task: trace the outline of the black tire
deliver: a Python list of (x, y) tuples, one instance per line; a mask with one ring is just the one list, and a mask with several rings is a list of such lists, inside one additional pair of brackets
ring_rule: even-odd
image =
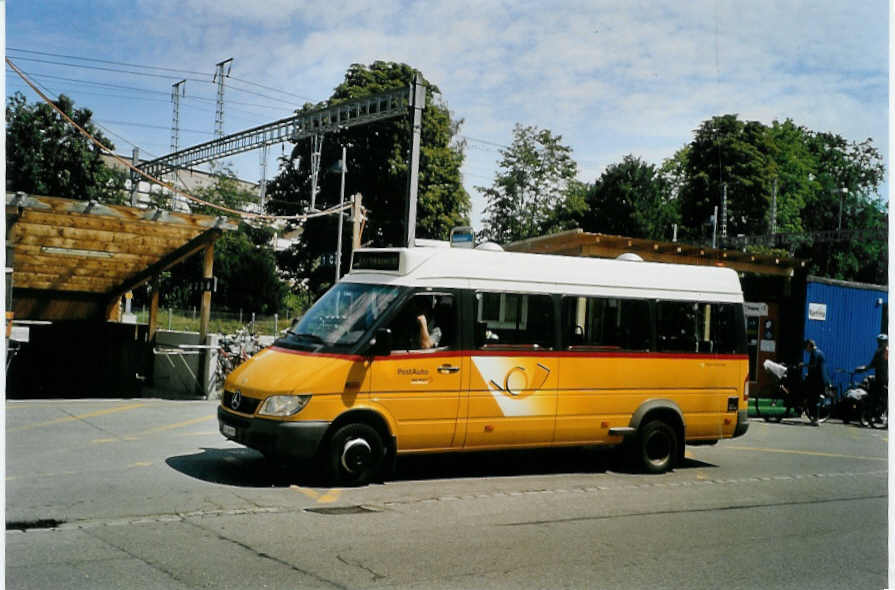
[(887, 429), (888, 424), (887, 413), (887, 408), (883, 405), (876, 405), (871, 412), (869, 421), (872, 428), (881, 429)]
[(818, 402), (815, 410), (817, 418), (816, 421), (819, 423), (824, 423), (832, 416), (832, 401), (830, 397), (823, 396)]
[(379, 472), (382, 466), (385, 454), (385, 450), (382, 438), (375, 428), (363, 423), (345, 425), (335, 432), (330, 440), (327, 448), (326, 465), (330, 479), (336, 483), (350, 485), (363, 485), (370, 482)]
[(661, 420), (654, 420), (641, 427), (638, 437), (636, 448), (641, 467), (648, 473), (660, 474), (669, 471), (675, 467), (680, 450), (680, 444), (676, 430), (665, 422)]

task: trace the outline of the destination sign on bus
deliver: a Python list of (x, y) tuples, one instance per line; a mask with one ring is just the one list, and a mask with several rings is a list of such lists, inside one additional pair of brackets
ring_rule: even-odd
[(399, 252), (382, 252), (360, 251), (354, 253), (352, 268), (354, 270), (396, 271), (399, 270)]

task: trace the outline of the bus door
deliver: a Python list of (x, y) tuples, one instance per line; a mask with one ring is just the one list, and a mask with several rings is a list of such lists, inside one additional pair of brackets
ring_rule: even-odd
[(448, 292), (430, 292), (422, 291), (414, 294), (406, 301), (388, 325), (392, 335), (391, 353), (386, 356), (376, 356), (372, 365), (371, 400), (385, 408), (395, 421), (398, 449), (402, 451), (446, 449), (453, 445), (458, 416), (461, 385), (464, 375), (463, 366), (458, 344), (459, 311), (455, 295)]
[(482, 448), (511, 445), (549, 444), (553, 442), (556, 413), (556, 390), (558, 379), (558, 356), (550, 355), (554, 338), (553, 301), (549, 295), (485, 292), (480, 292), (476, 294), (474, 317), (476, 322), (475, 350), (470, 353), (469, 381), (467, 386), (466, 433), (464, 446), (468, 448)]

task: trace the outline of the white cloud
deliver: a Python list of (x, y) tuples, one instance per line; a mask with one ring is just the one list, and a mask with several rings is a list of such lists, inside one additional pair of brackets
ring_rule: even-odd
[[(713, 115), (732, 113), (767, 123), (788, 118), (813, 129), (835, 132), (855, 141), (871, 136), (882, 151), (887, 150), (888, 4), (882, 0), (850, 4), (835, 0), (798, 0), (621, 2), (605, 0), (412, 2), (396, 0), (332, 0), (325, 2), (282, 0), (141, 0), (133, 14), (116, 7), (112, 21), (73, 34), (69, 45), (95, 51), (109, 46), (116, 59), (212, 71), (216, 61), (235, 56), (234, 75), (319, 101), (328, 97), (351, 63), (371, 63), (378, 59), (406, 62), (420, 69), (438, 88), (455, 117), (464, 119), (463, 135), (509, 145), (515, 123), (535, 125), (561, 135), (580, 160), (582, 178), (593, 180), (605, 166), (631, 152), (657, 164), (692, 138), (692, 131)], [(493, 146), (469, 144), (466, 187), (490, 184), (499, 155)], [(28, 44), (48, 25), (37, 18), (34, 22), (9, 23), (10, 43)], [(15, 30), (27, 31), (28, 38), (16, 42)], [(55, 30), (46, 32), (46, 38), (65, 39)], [(163, 115), (152, 123), (165, 126), (170, 119)]]

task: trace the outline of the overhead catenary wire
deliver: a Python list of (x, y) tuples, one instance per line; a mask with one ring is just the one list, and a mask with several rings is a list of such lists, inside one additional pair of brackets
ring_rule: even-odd
[[(128, 86), (66, 77), (43, 73), (28, 72), (28, 75), (33, 79), (47, 79), (58, 80), (94, 87), (143, 93), (165, 97), (164, 99), (155, 99), (143, 97), (137, 98), (141, 100), (151, 100), (166, 103), (170, 102), (170, 90), (162, 91), (134, 86)], [(258, 108), (282, 112), (285, 106), (228, 100), (227, 104)], [(210, 103), (216, 102), (214, 98), (189, 93), (183, 100)], [(97, 93), (101, 96), (117, 97), (113, 95)], [(236, 111), (250, 114), (257, 114), (250, 111)], [(135, 97), (126, 97), (130, 99)]]
[[(148, 69), (163, 71), (180, 74), (184, 74), (206, 76), (207, 72), (141, 64), (136, 64), (132, 63), (77, 56), (48, 52), (16, 48), (7, 48), (8, 51), (68, 59), (128, 67)], [(311, 98), (284, 90), (229, 75), (228, 78), (246, 84), (254, 86), (311, 102), (315, 102)]]
[[(120, 68), (144, 68), (180, 74), (201, 75), (202, 78), (189, 77), (183, 78), (189, 81), (200, 83), (207, 83), (211, 81), (206, 73), (155, 66), (144, 66), (122, 62), (115, 62), (108, 60), (99, 60), (88, 58), (73, 58), (69, 56), (61, 56), (70, 59), (79, 59), (91, 62), (120, 66), (121, 67), (108, 67), (99, 65), (63, 62), (33, 57), (17, 56), (17, 61), (24, 61), (77, 68), (118, 73), (154, 78), (159, 78), (168, 80), (172, 77), (168, 74), (149, 72)], [(236, 86), (230, 86), (228, 89), (282, 103), (289, 104), (294, 107), (294, 102), (278, 97), (271, 96)], [(228, 76), (229, 79), (286, 94), (305, 100), (309, 100), (308, 98), (285, 91), (280, 90), (257, 83)], [(55, 57), (55, 53), (49, 55)]]
[(114, 159), (120, 164), (150, 181), (166, 188), (174, 193), (194, 202), (235, 216), (246, 220), (287, 221), (303, 222), (309, 219), (335, 213), (339, 213), (351, 207), (351, 203), (337, 205), (318, 212), (287, 216), (280, 216), (252, 213), (227, 207), (199, 198), (184, 191), (163, 180), (153, 177), (119, 156), (74, 121), (63, 111), (20, 70), (7, 56), (6, 63), (36, 93), (70, 125), (87, 138), (102, 151)]

